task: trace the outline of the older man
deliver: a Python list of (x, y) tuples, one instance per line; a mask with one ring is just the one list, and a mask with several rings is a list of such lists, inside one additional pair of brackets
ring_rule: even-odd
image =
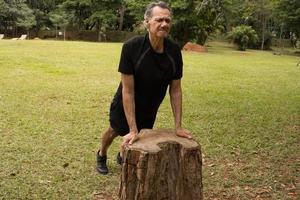
[[(192, 138), (191, 132), (181, 127), (182, 109), (182, 92), (181, 88), (182, 66), (182, 57), (180, 49), (177, 45), (167, 38), (171, 27), (171, 10), (167, 4), (163, 2), (157, 2), (148, 4), (144, 17), (144, 23), (148, 33), (144, 36), (140, 37), (136, 37), (124, 43), (122, 50), (118, 71), (121, 73), (121, 82), (111, 104), (110, 111), (110, 126), (106, 132), (102, 135), (102, 144), (97, 154), (97, 171), (102, 174), (108, 174), (108, 169), (106, 164), (107, 158), (107, 151), (115, 136), (124, 136), (122, 146), (133, 143), (139, 131), (144, 128), (151, 129), (154, 124), (158, 109), (166, 94), (168, 86), (175, 125), (175, 134), (182, 137)], [(120, 161), (120, 154), (118, 154), (118, 160)]]

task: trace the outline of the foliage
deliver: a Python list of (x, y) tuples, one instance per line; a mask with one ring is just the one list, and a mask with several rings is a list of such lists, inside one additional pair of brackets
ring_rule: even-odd
[(249, 45), (251, 45), (255, 44), (258, 39), (258, 37), (255, 31), (249, 26), (242, 25), (240, 26), (234, 27), (232, 31), (229, 33), (229, 37), (234, 43), (238, 45), (238, 49), (244, 51), (246, 50)]
[(288, 1), (290, 0), (254, 0), (250, 1), (234, 0), (224, 0), (222, 6), (222, 12), (224, 15), (224, 25), (228, 32), (232, 27), (240, 25), (247, 25), (251, 26), (256, 32), (258, 36), (258, 40), (256, 44), (252, 45), (251, 44), (251, 48), (270, 49), (271, 41), (274, 36), (280, 38), (289, 38), (293, 39), (293, 34), (299, 39), (300, 15), (300, 2), (296, 0)]
[(300, 1), (298, 0), (279, 0), (279, 1), (276, 7), (276, 16), (279, 22), (286, 28), (288, 32), (295, 33), (296, 36), (299, 40), (300, 36)]
[[(187, 42), (192, 40), (198, 43), (203, 44), (207, 41), (208, 35), (215, 31), (219, 26), (219, 22), (220, 12), (219, 5), (217, 0), (192, 0), (188, 1), (176, 0), (169, 0), (168, 2), (172, 8), (173, 14), (173, 19), (171, 33), (172, 38), (180, 44), (181, 46)], [(134, 17), (138, 25), (142, 23), (143, 17), (142, 18), (146, 6), (151, 0), (136, 1), (130, 0), (126, 1), (128, 9), (130, 9), (131, 13)]]
[(267, 42), (271, 43), (271, 39), (272, 39), (270, 29), (272, 24), (271, 23), (271, 16), (274, 5), (272, 1), (268, 0), (255, 0), (253, 1), (247, 1), (246, 4), (246, 10), (245, 14), (247, 14), (248, 20), (248, 24), (251, 25), (258, 34), (259, 38), (257, 46), (262, 50), (267, 49), (269, 48), (266, 48), (265, 43)]
[(72, 14), (74, 17), (72, 21), (74, 25), (78, 26), (79, 29), (90, 30), (90, 24), (85, 23), (85, 20), (92, 14), (91, 11), (92, 4), (91, 0), (82, 0), (84, 1), (78, 0), (65, 0), (62, 5), (65, 10), (69, 13), (73, 13)]
[(72, 17), (71, 15), (70, 15), (61, 8), (63, 7), (58, 7), (57, 9), (50, 12), (49, 14), (49, 18), (52, 23), (57, 27), (60, 26), (58, 27), (63, 27), (65, 28), (69, 23)]
[(52, 12), (56, 12), (53, 10), (57, 9), (58, 5), (64, 0), (27, 0), (28, 7), (32, 9), (36, 19), (36, 23), (33, 27), (36, 32), (37, 32), (42, 29), (48, 29), (53, 26), (53, 25), (50, 19), (49, 13)]
[[(204, 45), (209, 36), (216, 32), (227, 33), (231, 31), (233, 27), (244, 25), (250, 26), (255, 30), (258, 37), (257, 43), (249, 46), (252, 48), (269, 49), (273, 36), (283, 38), (290, 38), (294, 45), (300, 37), (300, 0), (294, 0), (224, 0), (166, 0), (171, 6), (173, 10), (173, 27), (171, 31), (171, 37), (182, 45), (188, 41), (193, 41)], [(66, 18), (70, 28), (82, 30), (97, 30), (101, 34), (107, 30), (127, 30), (131, 31), (136, 30), (139, 34), (145, 30), (142, 27), (143, 15), (146, 5), (153, 0), (143, 0), (139, 1), (131, 0), (0, 0), (0, 31), (23, 29), (32, 29), (36, 32), (42, 29), (54, 29), (57, 24), (53, 22), (54, 12), (57, 18)]]
[(103, 28), (113, 27), (117, 20), (117, 10), (121, 5), (121, 0), (114, 0), (110, 1), (104, 0), (67, 0), (62, 4), (66, 11), (73, 13), (74, 18), (73, 19), (73, 24), (77, 24), (80, 29), (90, 30), (94, 28), (100, 31), (102, 27)]
[(96, 24), (97, 29), (100, 30), (101, 28), (108, 29), (106, 28), (116, 29), (116, 27), (113, 27), (116, 25), (117, 21), (117, 9), (121, 6), (121, 2), (117, 0), (111, 1), (107, 1), (103, 0), (101, 1), (97, 0), (99, 1), (95, 1), (92, 7), (92, 15), (84, 21), (87, 23), (92, 24)]
[(0, 20), (2, 17), (3, 23), (2, 27), (3, 26), (7, 28), (10, 27), (16, 28), (19, 27), (23, 28), (27, 30), (36, 24), (35, 17), (32, 10), (30, 9), (26, 3), (26, 0), (5, 0), (0, 2), (0, 12), (1, 10), (5, 11), (0, 15)]
[(3, 0), (0, 0), (0, 29), (4, 27), (5, 25), (5, 20), (8, 13), (8, 7), (7, 3)]
[(237, 26), (244, 23), (244, 19), (242, 15), (244, 8), (244, 0), (222, 0), (224, 1), (220, 1), (220, 7), (222, 16), (221, 21), (222, 19), (222, 23), (221, 23), (223, 27), (221, 30), (222, 31), (226, 33), (226, 32), (230, 31), (232, 27)]
[(272, 16), (272, 10), (274, 10), (274, 1), (278, 0), (254, 0), (250, 1), (232, 0), (226, 0), (223, 5), (224, 14), (225, 18), (226, 30), (229, 31), (232, 27), (242, 25), (247, 25), (252, 27), (256, 32), (258, 36), (258, 39), (256, 44), (251, 45), (251, 48), (269, 49), (270, 47), (272, 37), (274, 30), (274, 22)]

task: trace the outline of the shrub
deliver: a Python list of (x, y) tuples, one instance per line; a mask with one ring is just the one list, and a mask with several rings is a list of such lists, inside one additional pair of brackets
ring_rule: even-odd
[(255, 31), (252, 27), (244, 25), (242, 25), (240, 26), (234, 27), (232, 31), (230, 32), (229, 33), (229, 37), (234, 43), (238, 45), (238, 49), (244, 51), (246, 50), (249, 45), (252, 45), (256, 43), (258, 39), (258, 37)]

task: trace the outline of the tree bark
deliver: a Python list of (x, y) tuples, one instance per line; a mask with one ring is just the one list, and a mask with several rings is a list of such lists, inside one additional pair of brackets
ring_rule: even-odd
[(261, 18), (262, 22), (262, 37), (261, 46), (261, 50), (264, 50), (265, 34), (266, 24), (266, 20), (263, 12), (262, 16), (262, 20)]
[(202, 181), (202, 159), (200, 147), (196, 141), (176, 136), (173, 131), (161, 130), (154, 130), (146, 129), (141, 131), (138, 136), (138, 141), (131, 145), (126, 147), (124, 152), (120, 186), (119, 193), (119, 198), (122, 200), (203, 200)]
[(124, 4), (122, 3), (120, 10), (119, 26), (119, 31), (122, 31), (123, 28), (124, 18), (126, 8)]
[(281, 54), (283, 52), (283, 48), (284, 48), (282, 40), (283, 27), (283, 23), (281, 23), (280, 28), (280, 48)]

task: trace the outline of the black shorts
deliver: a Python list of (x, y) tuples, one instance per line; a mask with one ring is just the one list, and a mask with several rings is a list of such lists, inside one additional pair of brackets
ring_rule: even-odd
[[(114, 119), (110, 119), (110, 125), (113, 130), (120, 136), (123, 136), (129, 133), (129, 129), (127, 121), (124, 122), (124, 120), (119, 120), (119, 121)], [(153, 128), (154, 120), (153, 121), (149, 121), (141, 123), (137, 122), (138, 133), (141, 129), (151, 129)]]
[(110, 125), (113, 130), (114, 130), (117, 135), (122, 136), (123, 136), (129, 133), (129, 128), (127, 122), (125, 123), (121, 121), (118, 121), (110, 119), (109, 122), (110, 120)]
[(129, 129), (121, 101), (120, 102), (116, 95), (112, 101), (110, 106), (109, 119), (111, 128), (119, 135), (122, 136), (126, 135), (129, 131)]
[[(109, 119), (111, 128), (120, 136), (123, 136), (129, 133), (129, 128), (124, 111), (123, 107), (122, 102), (113, 100), (110, 107)], [(139, 131), (142, 129), (152, 129), (155, 121), (155, 118), (152, 119), (142, 120), (137, 116), (135, 117), (137, 117), (136, 121), (138, 130)]]

